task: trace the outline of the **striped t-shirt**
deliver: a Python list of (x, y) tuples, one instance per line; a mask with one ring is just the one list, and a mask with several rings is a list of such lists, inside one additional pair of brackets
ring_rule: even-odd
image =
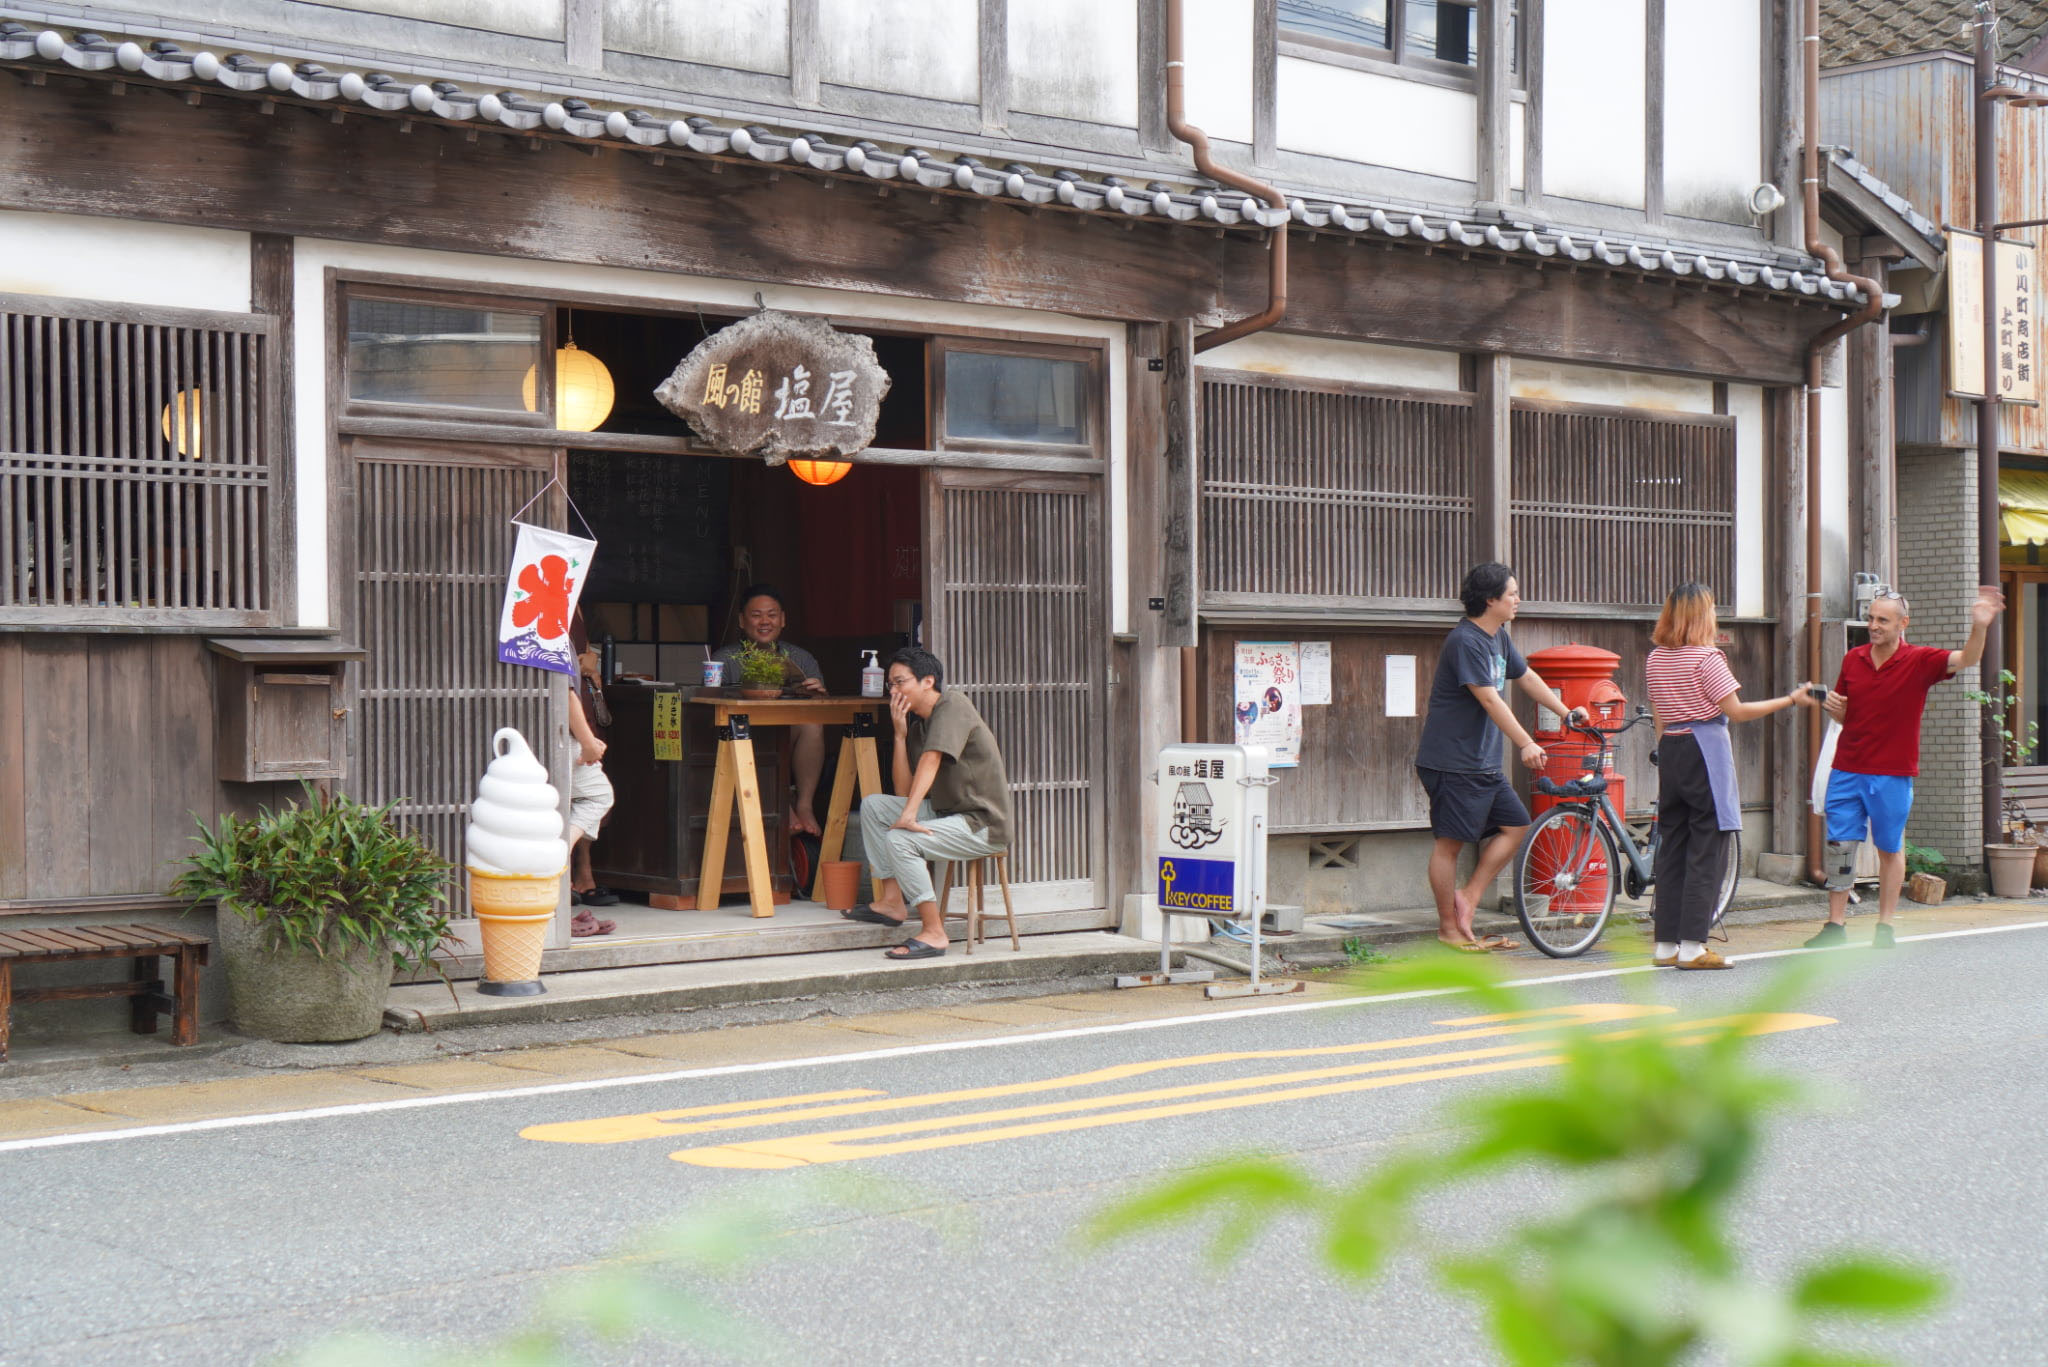
[(1686, 734), (1690, 723), (1720, 716), (1719, 701), (1740, 688), (1721, 650), (1708, 646), (1686, 646), (1674, 648), (1658, 647), (1649, 654), (1646, 667), (1651, 704), (1666, 734)]

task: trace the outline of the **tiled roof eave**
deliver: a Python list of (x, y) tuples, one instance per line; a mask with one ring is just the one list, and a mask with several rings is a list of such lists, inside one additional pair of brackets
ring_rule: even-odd
[(1716, 248), (1493, 223), (1479, 224), (1397, 205), (1373, 205), (1312, 195), (1291, 195), (1283, 212), (1233, 189), (1153, 180), (1141, 186), (1116, 177), (1010, 162), (995, 167), (965, 152), (946, 158), (925, 148), (718, 121), (697, 115), (665, 116), (634, 108), (604, 108), (578, 98), (552, 99), (515, 90), (477, 91), (448, 80), (405, 81), (380, 72), (332, 71), (318, 64), (184, 50), (170, 41), (114, 40), (90, 31), (34, 30), (15, 22), (0, 22), (0, 64), (53, 67), (188, 88), (210, 87), (247, 96), (353, 106), (391, 116), (497, 127), (509, 132), (729, 158), (1001, 201), (1120, 217), (1230, 228), (1295, 227), (1368, 239), (1401, 240), (1535, 261), (1554, 261), (1786, 295), (1851, 308), (1865, 301), (1855, 287), (1827, 279), (1818, 261), (1802, 258), (1756, 259)]

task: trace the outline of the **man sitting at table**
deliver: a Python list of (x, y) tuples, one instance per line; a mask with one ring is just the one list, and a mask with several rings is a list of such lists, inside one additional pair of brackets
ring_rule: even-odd
[(942, 690), (943, 667), (934, 654), (913, 646), (893, 654), (886, 671), (895, 740), (892, 769), (896, 795), (872, 794), (863, 799), (861, 817), (864, 846), (874, 884), (874, 902), (843, 913), (848, 919), (893, 927), (905, 925), (912, 908), (922, 924), (918, 935), (887, 951), (886, 957), (898, 961), (942, 956), (949, 942), (926, 862), (976, 859), (1007, 851), (1010, 828), (1009, 790), (1002, 758), (988, 727), (966, 696)]

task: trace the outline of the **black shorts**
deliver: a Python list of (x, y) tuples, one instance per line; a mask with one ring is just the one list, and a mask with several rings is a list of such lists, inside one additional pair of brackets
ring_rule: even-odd
[(1454, 772), (1419, 767), (1415, 770), (1430, 799), (1430, 821), (1433, 834), (1439, 838), (1470, 842), (1486, 840), (1504, 828), (1527, 826), (1532, 818), (1503, 774)]

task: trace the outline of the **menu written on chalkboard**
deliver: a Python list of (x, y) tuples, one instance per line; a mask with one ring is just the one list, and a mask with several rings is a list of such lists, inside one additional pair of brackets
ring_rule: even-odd
[(569, 457), (570, 496), (590, 525), (600, 546), (583, 597), (590, 602), (716, 603), (725, 591), (725, 567), (729, 562), (727, 522), (731, 475), (730, 463), (717, 459), (629, 453), (571, 453)]

